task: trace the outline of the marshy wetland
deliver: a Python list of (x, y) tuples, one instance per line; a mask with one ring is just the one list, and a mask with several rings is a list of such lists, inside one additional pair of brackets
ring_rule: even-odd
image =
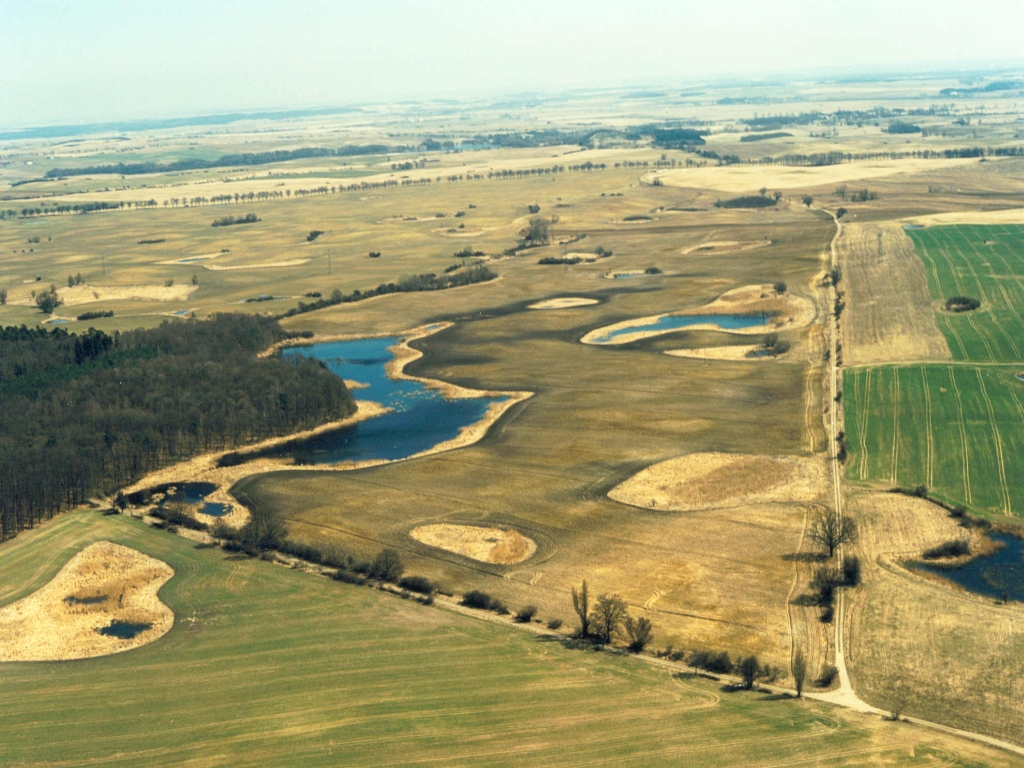
[[(286, 133), (271, 119), (257, 131), (138, 135), (140, 158), (231, 155), (287, 147), (379, 142), (388, 150), (289, 157), (264, 164), (34, 178), (23, 164), (0, 166), (0, 206), (41, 210), (0, 219), (0, 324), (124, 336), (137, 327), (194, 330), (224, 311), (267, 320), (267, 343), (247, 343), (243, 365), (273, 407), (224, 379), (207, 383), (231, 391), (224, 413), (251, 412), (259, 431), (228, 421), (209, 437), (216, 409), (176, 402), (174, 458), (143, 472), (112, 448), (111, 476), (74, 501), (85, 509), (29, 526), (0, 549), (0, 649), (0, 661), (93, 658), (68, 672), (84, 692), (133, 684), (140, 712), (208, 734), (188, 755), (160, 733), (161, 759), (218, 760), (225, 734), (328, 764), (342, 754), (376, 763), (413, 740), (380, 731), (423, 721), (451, 739), (422, 752), (440, 761), (559, 762), (551, 744), (516, 734), (616, 724), (611, 759), (664, 762), (722, 750), (709, 764), (761, 759), (768, 738), (772, 759), (934, 762), (933, 757), (1005, 759), (953, 736), (850, 715), (842, 707), (890, 709), (893, 679), (912, 688), (906, 713), (1020, 743), (1023, 612), (1016, 587), (1019, 539), (961, 568), (924, 576), (902, 566), (939, 542), (976, 535), (973, 515), (1019, 525), (1021, 423), (1020, 265), (1019, 158), (943, 156), (968, 139), (945, 111), (921, 117), (931, 132), (903, 156), (874, 112), (849, 125), (813, 88), (771, 112), (823, 111), (792, 126), (787, 144), (741, 140), (765, 126), (742, 89), (671, 100), (674, 120), (705, 119), (710, 129), (694, 146), (666, 146), (659, 134), (592, 128), (623, 107), (618, 94), (573, 96), (572, 108), (478, 105), (455, 130), (447, 107), (396, 106), (299, 120)], [(586, 579), (593, 596), (618, 595), (631, 616), (651, 620), (655, 639), (635, 659), (581, 653), (572, 595)], [(859, 531), (842, 549), (863, 570), (821, 605), (821, 572), (839, 564), (814, 537), (815, 522), (838, 504)], [(754, 654), (777, 690), (760, 698), (697, 678), (687, 662), (726, 652), (733, 662)], [(81, 169), (119, 150), (115, 139), (98, 135), (67, 147), (38, 138), (9, 150), (22, 160)], [(297, 412), (323, 391), (280, 385), (294, 371), (344, 382), (353, 404), (315, 422), (275, 423), (271, 414)], [(842, 86), (837, 99), (898, 109), (923, 97), (919, 81)], [(13, 685), (34, 694), (52, 724), (73, 727), (42, 667), (11, 665)], [(5, 710), (16, 756), (27, 763), (60, 759)], [(987, 116), (978, 130), (996, 147), (1017, 146), (1008, 115), (970, 101)], [(153, 507), (184, 507), (207, 531), (146, 528)], [(474, 622), (459, 596), (482, 591), (534, 633), (517, 632), (500, 610)], [(129, 355), (87, 364), (68, 341), (67, 381), (132, 364)], [(550, 141), (528, 133), (503, 145), (509, 115), (552, 121)], [(807, 688), (841, 707), (790, 700), (798, 651), (808, 666)], [(137, 762), (147, 748), (112, 717), (101, 723)], [(411, 582), (372, 576), (382, 553), (395, 553)], [(960, 293), (982, 299), (977, 312), (941, 314), (941, 302)], [(112, 445), (137, 423), (109, 420), (95, 433)], [(119, 577), (81, 570), (99, 546)], [(45, 211), (83, 201), (126, 205), (83, 213)], [(51, 285), (64, 303), (43, 314), (36, 297)], [(12, 372), (0, 395), (43, 382)], [(317, 577), (344, 572), (343, 581), (384, 585), (389, 595)], [(279, 549), (247, 533), (271, 520)], [(233, 719), (243, 704), (272, 728)], [(171, 346), (136, 353), (144, 361), (179, 354)], [(886, 493), (894, 485), (926, 487), (922, 496)], [(97, 739), (85, 750), (100, 761), (112, 753)], [(190, 692), (183, 700), (157, 696), (161, 685)], [(642, 112), (663, 108), (663, 97), (643, 96)], [(254, 212), (244, 227), (210, 223)], [(624, 625), (606, 645), (626, 648)], [(954, 211), (968, 222), (931, 221)], [(73, 472), (65, 450), (53, 466)], [(48, 434), (23, 437), (43, 450)], [(604, 759), (598, 746), (575, 757)], [(471, 702), (452, 718), (457, 695)]]

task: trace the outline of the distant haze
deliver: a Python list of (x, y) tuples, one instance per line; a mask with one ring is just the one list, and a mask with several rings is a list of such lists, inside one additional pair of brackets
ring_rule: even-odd
[(645, 2), (532, 0), (366, 0), (362, 2), (252, 2), (178, 0), (166, 3), (91, 0), (86, 3), (0, 0), (0, 128), (217, 112), (245, 109), (326, 105), (632, 84), (679, 88), (710, 77), (937, 67), (945, 69), (991, 65), (1015, 66), (1024, 62), (1024, 2), (1017, 0), (863, 0), (845, 3), (797, 0), (649, 0)]

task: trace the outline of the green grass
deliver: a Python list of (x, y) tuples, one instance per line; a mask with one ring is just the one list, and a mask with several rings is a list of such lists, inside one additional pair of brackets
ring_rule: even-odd
[(530, 635), (394, 597), (202, 547), (186, 539), (157, 532), (136, 521), (88, 512), (69, 514), (5, 545), (0, 558), (0, 604), (7, 604), (42, 586), (82, 547), (101, 538), (125, 544), (170, 563), (177, 573), (160, 594), (177, 615), (174, 628), (156, 643), (122, 654), (80, 662), (0, 664), (0, 764), (203, 765), (374, 765), (404, 763), (539, 765), (612, 763), (731, 765), (804, 761), (832, 765), (891, 762), (930, 764), (936, 753), (957, 761), (949, 745), (975, 758), (979, 748), (941, 736), (893, 726), (806, 701), (779, 700), (757, 693), (722, 693), (717, 684), (656, 669), (634, 659), (570, 651)]
[(932, 298), (942, 302), (954, 295), (972, 296), (982, 301), (982, 307), (974, 312), (958, 313), (939, 312), (937, 319), (939, 327), (946, 337), (954, 359), (984, 362), (1006, 362), (1024, 360), (1024, 227), (1020, 225), (988, 226), (957, 225), (927, 228), (907, 231), (925, 265)]
[(844, 372), (845, 422), (850, 456), (846, 466), (847, 479), (906, 486), (927, 485), (937, 496), (987, 514), (1022, 514), (1024, 510), (1024, 384), (1016, 379), (1017, 368), (1006, 366), (927, 365), (883, 366), (849, 369)]

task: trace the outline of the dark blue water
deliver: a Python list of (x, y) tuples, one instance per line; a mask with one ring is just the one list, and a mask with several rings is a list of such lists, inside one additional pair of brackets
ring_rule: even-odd
[(613, 279), (629, 279), (644, 276), (644, 273), (618, 273), (613, 275)]
[(1005, 545), (989, 556), (979, 557), (959, 568), (944, 568), (926, 564), (920, 564), (916, 567), (936, 573), (977, 594), (999, 599), (1006, 598), (1024, 602), (1024, 541), (1011, 536), (999, 534), (990, 534), (990, 538)]
[(300, 355), (320, 360), (337, 376), (369, 385), (358, 391), (359, 398), (377, 402), (395, 411), (342, 429), (285, 445), (265, 455), (293, 457), (298, 463), (314, 464), (382, 459), (395, 460), (409, 457), (457, 436), (462, 428), (482, 419), (491, 404), (506, 398), (470, 398), (447, 400), (438, 392), (414, 381), (389, 379), (385, 373), (385, 366), (393, 357), (388, 348), (399, 343), (398, 337), (322, 343), (283, 350), (282, 354), (285, 358)]
[(595, 338), (595, 343), (606, 343), (618, 337), (638, 332), (675, 330), (696, 325), (712, 324), (723, 330), (751, 328), (765, 324), (769, 316), (767, 314), (743, 315), (719, 314), (715, 315), (663, 316), (653, 323), (616, 329)]
[[(206, 502), (205, 498), (218, 487), (213, 483), (195, 482), (188, 482), (177, 484), (167, 484), (150, 489), (150, 493), (164, 493), (165, 497), (158, 506), (162, 507), (169, 503), (177, 503), (197, 507), (200, 513), (215, 517), (223, 516), (232, 510), (232, 505), (220, 503)], [(129, 496), (129, 501), (135, 504), (146, 503), (145, 492), (140, 492)]]
[(135, 623), (117, 620), (113, 620), (108, 626), (95, 630), (101, 634), (115, 637), (121, 639), (131, 639), (152, 627), (152, 623)]

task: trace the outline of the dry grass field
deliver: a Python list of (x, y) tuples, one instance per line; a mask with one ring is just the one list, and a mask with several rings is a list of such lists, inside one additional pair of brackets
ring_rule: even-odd
[(907, 711), (924, 718), (1021, 741), (1024, 718), (1024, 606), (1013, 602), (1001, 605), (906, 569), (904, 560), (919, 558), (925, 548), (968, 535), (940, 508), (920, 500), (887, 493), (857, 493), (848, 498), (849, 512), (861, 523), (862, 539), (853, 550), (860, 554), (865, 567), (863, 588), (854, 591), (848, 626), (848, 659), (855, 688), (867, 702), (886, 708), (902, 690)]
[[(574, 624), (570, 591), (586, 579), (593, 593), (616, 593), (654, 624), (654, 647), (752, 654), (780, 669), (785, 684), (795, 652), (806, 655), (811, 679), (835, 661), (834, 630), (808, 598), (819, 549), (807, 535), (812, 517), (830, 504), (827, 375), (828, 255), (835, 209), (847, 208), (838, 247), (845, 307), (841, 323), (849, 514), (860, 526), (864, 584), (848, 592), (846, 652), (856, 693), (886, 707), (895, 685), (910, 690), (906, 713), (1022, 742), (1020, 605), (996, 606), (906, 570), (903, 560), (962, 532), (933, 505), (864, 489), (923, 482), (949, 501), (963, 500), (990, 516), (1024, 509), (1018, 469), (1022, 430), (1010, 367), (956, 368), (955, 383), (982, 382), (951, 405), (954, 359), (1014, 362), (1016, 267), (1024, 160), (884, 157), (821, 166), (760, 162), (789, 153), (874, 153), (1016, 145), (1016, 112), (1005, 102), (963, 101), (985, 117), (985, 126), (962, 130), (945, 111), (920, 117), (928, 136), (886, 134), (887, 119), (788, 127), (789, 137), (742, 143), (752, 111), (782, 113), (903, 105), (925, 86), (909, 82), (760, 85), (769, 108), (729, 102), (750, 94), (724, 86), (710, 95), (631, 99), (586, 92), (560, 103), (480, 107), (455, 127), (448, 105), (398, 105), (281, 124), (247, 123), (200, 136), (169, 129), (121, 141), (102, 136), (0, 144), (0, 210), (61, 202), (157, 201), (155, 206), (84, 215), (20, 216), (0, 220), (0, 325), (40, 324), (114, 331), (230, 311), (278, 314), (316, 299), (480, 261), (499, 274), (495, 280), (446, 290), (389, 294), (296, 315), (281, 322), (288, 331), (333, 337), (396, 334), (444, 321), (444, 330), (410, 342), (421, 354), (404, 372), (474, 390), (535, 393), (507, 410), (479, 441), (456, 450), (350, 471), (308, 471), (263, 461), (218, 475), (245, 508), (278, 510), (296, 543), (335, 544), (362, 560), (392, 546), (412, 572), (454, 593), (482, 589), (515, 609), (536, 604), (539, 618)], [(949, 737), (813, 705), (736, 693), (627, 659), (577, 652), (502, 627), (196, 545), (129, 520), (74, 512), (0, 548), (0, 610), (40, 587), (87, 544), (106, 538), (167, 562), (177, 574), (159, 593), (177, 617), (168, 635), (131, 653), (56, 667), (0, 664), (4, 688), (29, 706), (0, 707), (0, 763), (221, 764), (243, 750), (279, 764), (371, 764), (400, 754), (445, 763), (572, 764), (597, 762), (735, 764), (1010, 764), (1010, 758)], [(44, 170), (134, 159), (156, 161), (349, 143), (418, 143), (427, 135), (451, 135), (469, 145), (488, 132), (535, 129), (546, 120), (566, 133), (669, 119), (711, 125), (703, 155), (600, 136), (588, 148), (572, 145), (314, 158), (254, 166), (38, 181)], [(737, 335), (700, 327), (604, 346), (581, 343), (596, 330), (658, 315), (694, 313), (748, 285), (766, 294), (780, 282), (794, 322)], [(972, 249), (944, 242), (945, 266), (925, 258), (901, 225), (960, 217), (999, 225), (998, 253), (973, 229)], [(954, 348), (949, 322), (935, 311), (950, 288), (981, 291), (993, 324), (963, 348)], [(718, 201), (764, 188), (782, 195), (776, 206), (755, 209), (715, 207)], [(510, 255), (534, 215), (550, 221), (551, 242)], [(50, 318), (35, 308), (33, 295), (54, 283), (65, 302)], [(745, 359), (772, 333), (789, 348), (777, 358)], [(237, 194), (227, 205), (180, 204), (181, 199)], [(253, 212), (257, 222), (213, 227), (213, 220)], [(114, 316), (77, 321), (83, 312), (111, 312)], [(522, 172), (566, 165), (558, 174)]]

